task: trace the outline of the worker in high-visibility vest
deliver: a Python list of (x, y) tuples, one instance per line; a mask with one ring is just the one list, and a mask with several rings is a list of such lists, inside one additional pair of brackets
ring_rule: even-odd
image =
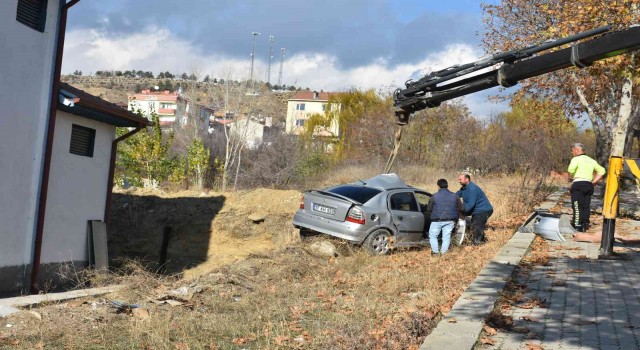
[(602, 178), (606, 172), (605, 168), (600, 165), (596, 161), (585, 154), (585, 146), (581, 143), (574, 143), (571, 149), (573, 157), (569, 165), (568, 170), (572, 184), (570, 190), (572, 207), (573, 211), (572, 225), (578, 232), (586, 232), (589, 227), (590, 208), (591, 198), (594, 191), (594, 187)]

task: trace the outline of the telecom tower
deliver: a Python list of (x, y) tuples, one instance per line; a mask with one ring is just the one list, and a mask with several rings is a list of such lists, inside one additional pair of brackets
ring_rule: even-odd
[(284, 47), (280, 49), (281, 53), (281, 58), (279, 74), (278, 82), (278, 86), (281, 86), (282, 84), (283, 66), (284, 59), (286, 51)]
[(255, 53), (255, 49), (256, 37), (262, 34), (258, 32), (252, 32), (253, 39), (253, 43), (251, 57), (250, 77), (249, 81), (252, 82), (253, 80), (254, 63)]
[(275, 37), (272, 35), (270, 35), (269, 38), (269, 50), (268, 65), (268, 69), (267, 82), (270, 86), (271, 67), (272, 60), (273, 56), (272, 53), (272, 48)]

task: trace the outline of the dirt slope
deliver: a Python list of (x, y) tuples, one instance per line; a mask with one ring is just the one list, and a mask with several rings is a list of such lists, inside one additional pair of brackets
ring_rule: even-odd
[(294, 191), (285, 191), (262, 189), (232, 193), (201, 193), (189, 191), (168, 194), (163, 192), (140, 189), (114, 192), (111, 222), (109, 226), (109, 249), (113, 264), (117, 264), (119, 258), (130, 258), (141, 259), (149, 264), (150, 269), (157, 268), (165, 229), (170, 226), (171, 232), (167, 253), (168, 261), (166, 265), (167, 271), (173, 273), (191, 269), (187, 274), (200, 273), (221, 265), (235, 261), (256, 252), (274, 248), (287, 242), (294, 236), (294, 230), (290, 223), (291, 217), (299, 205), (300, 192)]
[[(184, 192), (172, 194), (135, 190), (115, 194), (109, 241), (112, 255), (145, 258), (151, 268), (156, 266), (165, 225), (173, 228), (168, 250), (168, 272), (185, 272), (187, 278), (160, 276), (130, 264), (122, 274), (88, 276), (93, 286), (109, 283), (126, 284), (126, 288), (111, 295), (84, 298), (77, 302), (44, 304), (0, 320), (0, 348), (91, 349), (275, 349), (295, 348), (316, 349), (417, 349), (425, 337), (454, 303), (487, 261), (493, 258), (527, 216), (512, 214), (515, 192), (503, 193), (506, 180), (497, 179), (494, 186), (485, 186), (496, 210), (487, 233), (489, 243), (482, 246), (454, 246), (446, 257), (431, 256), (428, 249), (398, 250), (386, 257), (370, 256), (360, 249), (323, 236), (313, 237), (297, 243), (290, 219), (299, 204), (300, 193), (293, 191), (275, 191), (264, 189), (233, 193), (208, 193)], [(308, 248), (319, 240), (331, 242), (339, 248), (339, 256), (328, 258), (310, 254)], [(113, 301), (140, 306), (140, 310), (115, 308)]]

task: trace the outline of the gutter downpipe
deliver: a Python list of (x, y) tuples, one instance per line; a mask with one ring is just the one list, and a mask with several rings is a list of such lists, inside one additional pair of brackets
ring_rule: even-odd
[(114, 140), (112, 143), (109, 171), (107, 189), (107, 193), (105, 207), (104, 218), (103, 220), (107, 225), (110, 221), (110, 213), (112, 197), (114, 179), (114, 175), (115, 165), (117, 153), (117, 144), (140, 131), (144, 126), (139, 124), (136, 128)]
[(40, 188), (40, 195), (38, 201), (38, 212), (34, 245), (30, 283), (30, 294), (36, 294), (39, 292), (38, 283), (40, 267), (42, 243), (48, 188), (52, 151), (56, 121), (56, 114), (58, 103), (58, 94), (60, 82), (61, 69), (63, 54), (68, 9), (81, 0), (72, 0), (63, 3), (58, 26), (58, 34), (56, 42), (56, 54), (50, 102), (44, 159)]

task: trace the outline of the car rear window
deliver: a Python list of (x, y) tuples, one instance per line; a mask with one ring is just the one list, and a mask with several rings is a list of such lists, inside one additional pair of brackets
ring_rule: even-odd
[(327, 190), (327, 192), (338, 194), (340, 195), (361, 203), (365, 203), (375, 196), (381, 192), (380, 190), (368, 187), (352, 185), (345, 185), (343, 186), (335, 187)]

